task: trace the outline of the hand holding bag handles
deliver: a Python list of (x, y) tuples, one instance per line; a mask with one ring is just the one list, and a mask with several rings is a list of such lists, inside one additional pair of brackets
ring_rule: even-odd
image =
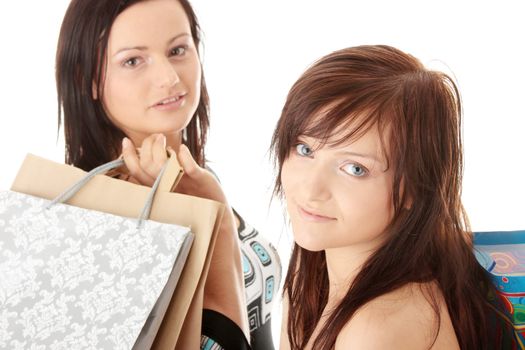
[[(181, 169), (175, 157), (171, 157), (168, 161), (151, 206), (150, 219), (162, 223), (169, 223), (190, 227), (195, 236), (189, 255), (172, 298), (162, 297), (158, 300), (168, 307), (157, 332), (152, 325), (144, 336), (151, 342), (154, 349), (195, 349), (199, 348), (203, 289), (207, 274), (217, 232), (224, 209), (221, 203), (171, 192), (181, 174)], [(138, 218), (152, 189), (101, 175), (96, 175), (67, 201), (71, 206), (100, 211), (130, 218)], [(47, 199), (54, 199), (84, 177), (87, 173), (75, 167), (54, 162), (29, 154), (20, 168), (11, 190)], [(134, 223), (136, 228), (137, 219), (132, 219)]]
[(138, 220), (83, 208), (62, 204), (83, 188), (96, 175), (122, 165), (123, 161), (117, 160), (94, 169), (52, 201), (17, 192), (9, 191), (0, 194), (0, 281), (0, 312), (4, 321), (0, 327), (0, 348), (48, 348), (65, 349), (80, 348), (149, 349), (154, 338), (146, 333), (157, 330), (168, 306), (159, 299), (162, 292), (171, 298), (188, 254), (193, 236), (187, 227), (147, 220), (163, 171), (149, 192)]

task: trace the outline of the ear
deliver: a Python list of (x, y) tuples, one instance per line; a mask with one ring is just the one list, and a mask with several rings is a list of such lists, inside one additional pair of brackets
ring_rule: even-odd
[(403, 196), (407, 196), (404, 199), (403, 209), (410, 210), (412, 207), (413, 203), (413, 199), (411, 195), (405, 193), (406, 189), (404, 177), (402, 178), (400, 185), (400, 195)]
[(404, 209), (409, 210), (412, 208), (413, 201), (410, 195), (406, 200), (403, 207)]
[(98, 87), (97, 85), (93, 80), (92, 85), (92, 96), (93, 100), (98, 100)]

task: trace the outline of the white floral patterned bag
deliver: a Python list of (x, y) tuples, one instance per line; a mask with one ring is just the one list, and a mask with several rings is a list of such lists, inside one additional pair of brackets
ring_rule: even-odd
[[(149, 349), (155, 335), (145, 336), (155, 319), (157, 329), (166, 310), (188, 255), (193, 238), (189, 228), (174, 224), (148, 220), (154, 199), (162, 174), (151, 189), (138, 219), (83, 208), (63, 203), (80, 191), (95, 175), (122, 165), (122, 160), (117, 160), (95, 169), (53, 201), (39, 197), (14, 191), (0, 192), (0, 349)], [(160, 299), (162, 293), (169, 295)]]

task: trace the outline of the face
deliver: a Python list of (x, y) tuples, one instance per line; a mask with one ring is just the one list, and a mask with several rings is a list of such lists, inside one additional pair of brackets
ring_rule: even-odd
[(135, 142), (140, 144), (143, 139), (153, 133), (178, 134), (187, 126), (197, 108), (200, 96), (201, 67), (197, 51), (191, 35), (191, 30), (188, 19), (180, 3), (175, 0), (150, 0), (135, 4), (123, 11), (116, 19), (110, 31), (107, 53), (107, 63), (102, 101), (109, 118)]
[(283, 163), (281, 177), (282, 188), (284, 193), (296, 243), (307, 250), (316, 251), (334, 248), (354, 247), (366, 251), (374, 250), (382, 241), (384, 237), (383, 232), (392, 219), (393, 209), (391, 198), (393, 179), (392, 171), (387, 169), (386, 159), (382, 151), (379, 134), (376, 128), (371, 128), (366, 134), (351, 143), (332, 147), (328, 145), (320, 146), (319, 140), (308, 137), (300, 138), (297, 144), (291, 149), (288, 157)]

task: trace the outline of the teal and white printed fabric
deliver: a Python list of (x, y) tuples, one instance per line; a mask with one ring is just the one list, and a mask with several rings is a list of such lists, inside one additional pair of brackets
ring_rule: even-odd
[(50, 201), (17, 192), (5, 191), (0, 194), (0, 349), (132, 349), (159, 296), (173, 272), (177, 280), (186, 259), (193, 236), (188, 228), (146, 220), (139, 229), (136, 218), (126, 218), (58, 203), (48, 208)]

